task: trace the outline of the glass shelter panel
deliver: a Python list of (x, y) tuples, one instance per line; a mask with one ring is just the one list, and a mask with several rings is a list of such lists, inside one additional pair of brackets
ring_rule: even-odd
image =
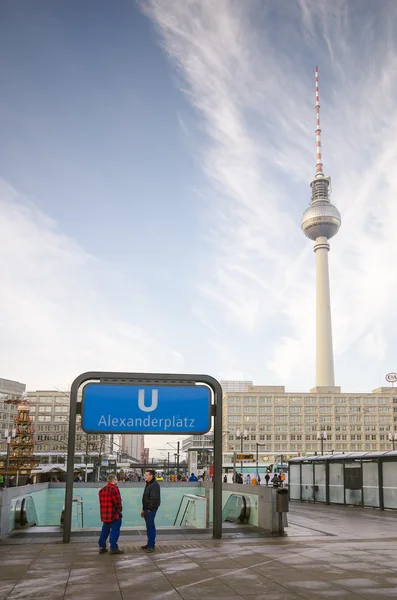
[(307, 501), (313, 501), (313, 489), (314, 491), (313, 484), (313, 464), (302, 464), (302, 481), (301, 485), (302, 489), (302, 500)]
[(326, 502), (326, 467), (325, 463), (315, 463), (314, 469), (315, 477), (315, 485), (314, 489), (315, 497), (315, 501), (320, 502)]
[(344, 504), (344, 492), (343, 469), (343, 464), (334, 462), (330, 462), (329, 469), (329, 488), (330, 502), (333, 503)]
[(289, 491), (290, 499), (299, 500), (300, 498), (300, 464), (290, 464), (289, 471)]
[(383, 471), (383, 484), (384, 506), (386, 508), (390, 508), (397, 509), (397, 466), (395, 461), (384, 461), (382, 465)]
[(375, 460), (374, 462), (362, 462), (363, 470), (363, 498), (365, 506), (378, 507), (380, 506), (379, 499), (379, 491), (378, 468), (378, 464)]
[(355, 461), (352, 463), (345, 463), (345, 476), (344, 480), (345, 488), (345, 494), (346, 504), (357, 506), (362, 505), (363, 493), (362, 487), (363, 483), (362, 478), (362, 474), (361, 461)]

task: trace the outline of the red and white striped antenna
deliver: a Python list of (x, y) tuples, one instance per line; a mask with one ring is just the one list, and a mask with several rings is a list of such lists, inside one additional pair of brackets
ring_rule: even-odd
[(323, 169), (321, 149), (321, 139), (320, 116), (319, 89), (318, 65), (316, 66), (315, 69), (316, 101), (315, 105), (316, 113), (316, 167), (316, 174), (323, 174)]

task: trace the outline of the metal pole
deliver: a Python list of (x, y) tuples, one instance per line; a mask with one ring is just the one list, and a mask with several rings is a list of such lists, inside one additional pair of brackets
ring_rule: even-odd
[[(244, 441), (243, 431), (241, 434), (241, 454), (243, 454), (243, 439)], [(243, 476), (243, 460), (241, 460), (241, 472)]]
[(170, 453), (168, 450), (168, 460), (167, 458), (168, 466), (168, 471), (167, 475), (169, 476), (170, 475), (169, 471), (170, 473)]
[(322, 433), (321, 436), (321, 456), (325, 455), (324, 454), (323, 449), (324, 439)]
[(73, 489), (74, 462), (76, 435), (77, 398), (78, 391), (81, 384), (86, 381), (85, 374), (83, 374), (76, 378), (72, 384), (70, 396), (69, 422), (68, 443), (67, 468), (65, 494), (65, 505), (64, 522), (63, 543), (70, 543), (71, 533), (72, 511)]
[(235, 483), (237, 482), (236, 465), (236, 453), (234, 450), (233, 455), (233, 483)]
[(214, 422), (214, 463), (213, 486), (213, 539), (222, 539), (222, 407), (223, 393), (220, 383), (214, 378), (207, 377), (204, 381), (211, 387), (214, 393), (214, 404), (213, 408)]
[(7, 447), (6, 464), (5, 475), (5, 479), (4, 483), (5, 487), (8, 487), (8, 473), (9, 469), (10, 449), (10, 444), (11, 438), (8, 434), (7, 441)]
[(180, 443), (178, 440), (177, 445), (177, 477), (179, 474), (179, 463), (180, 447)]
[(259, 459), (259, 444), (257, 441), (256, 446), (256, 468), (257, 484), (259, 484), (258, 480), (259, 474), (259, 470), (258, 472), (259, 466), (258, 467)]

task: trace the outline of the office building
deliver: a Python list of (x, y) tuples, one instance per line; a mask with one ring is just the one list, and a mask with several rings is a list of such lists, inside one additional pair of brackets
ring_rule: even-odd
[(9, 400), (16, 400), (20, 399), (26, 388), (25, 384), (16, 381), (0, 378), (0, 451), (6, 452), (6, 437), (5, 432), (12, 428), (14, 423), (14, 419), (17, 414), (17, 404), (9, 404), (4, 401)]
[(123, 458), (133, 459), (139, 462), (141, 455), (141, 447), (144, 442), (142, 434), (135, 434), (127, 435), (123, 434), (121, 437), (121, 450)]
[(376, 389), (370, 393), (342, 393), (340, 389), (334, 386), (327, 391), (303, 393), (286, 393), (283, 386), (253, 386), (248, 387), (246, 392), (236, 392), (225, 394), (223, 398), (223, 431), (228, 433), (223, 436), (223, 453), (241, 452), (241, 436), (243, 435), (243, 452), (256, 452), (257, 443), (262, 444), (259, 448), (260, 455), (295, 453), (312, 453), (321, 451), (321, 442), (318, 438), (323, 431), (323, 452), (374, 451), (386, 451), (391, 449), (389, 434), (397, 425), (397, 388), (387, 387)]
[[(70, 401), (69, 392), (49, 390), (51, 391), (42, 391), (28, 392), (27, 395), (30, 407), (30, 415), (34, 423), (35, 432), (34, 436), (35, 442), (35, 453), (47, 453), (66, 452), (67, 448), (69, 419), (69, 405)], [(80, 426), (81, 419), (78, 414), (77, 420), (76, 443), (76, 452), (80, 452), (90, 454), (106, 455), (110, 453), (110, 436), (101, 434), (88, 434), (83, 431)]]

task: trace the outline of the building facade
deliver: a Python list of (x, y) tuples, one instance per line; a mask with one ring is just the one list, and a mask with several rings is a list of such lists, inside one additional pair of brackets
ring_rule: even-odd
[[(30, 407), (30, 415), (34, 423), (35, 433), (35, 453), (39, 453), (43, 452), (47, 453), (66, 452), (67, 450), (69, 419), (69, 402), (70, 404), (69, 392), (56, 391), (52, 390), (50, 391), (42, 391), (28, 392), (27, 395)], [(82, 431), (80, 424), (81, 419), (78, 414), (77, 419), (76, 444), (76, 451), (81, 453), (106, 455), (110, 453), (110, 435), (88, 434)]]
[(243, 443), (244, 452), (255, 452), (259, 443), (259, 455), (296, 453), (305, 454), (320, 453), (322, 447), (318, 432), (325, 432), (327, 438), (322, 441), (324, 453), (356, 451), (383, 451), (391, 449), (389, 434), (397, 428), (397, 388), (390, 387), (376, 389), (371, 393), (342, 393), (339, 388), (333, 387), (307, 393), (286, 393), (284, 387), (258, 386), (247, 386), (245, 392), (225, 393), (223, 399), (223, 453), (241, 452), (241, 432), (245, 432)]
[(144, 445), (144, 436), (140, 434), (136, 434), (126, 435), (122, 434), (121, 437), (121, 452), (125, 455), (130, 459), (140, 460), (141, 452), (141, 446)]
[(16, 381), (0, 378), (0, 434), (1, 432), (0, 441), (0, 451), (6, 451), (6, 437), (5, 432), (9, 430), (9, 428), (13, 426), (15, 416), (17, 415), (17, 404), (7, 404), (5, 400), (19, 399), (26, 390), (26, 385)]

